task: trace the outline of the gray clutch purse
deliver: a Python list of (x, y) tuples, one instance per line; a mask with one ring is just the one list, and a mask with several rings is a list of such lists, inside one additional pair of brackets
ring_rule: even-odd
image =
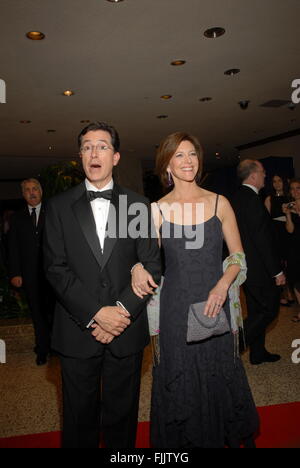
[(202, 341), (207, 339), (213, 336), (222, 335), (230, 331), (230, 328), (224, 309), (221, 309), (221, 313), (214, 318), (204, 316), (204, 312), (206, 304), (206, 302), (199, 303), (190, 305), (188, 316), (188, 322), (187, 341), (188, 343)]

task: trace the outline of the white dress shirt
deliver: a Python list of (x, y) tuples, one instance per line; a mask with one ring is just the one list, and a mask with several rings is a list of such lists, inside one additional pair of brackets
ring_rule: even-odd
[(259, 195), (259, 191), (258, 188), (252, 185), (248, 184), (244, 184), (242, 185), (252, 189), (257, 195)]
[[(110, 201), (105, 199), (98, 198), (90, 202), (93, 213), (96, 226), (97, 233), (103, 254), (104, 247), (105, 237), (110, 205)], [(102, 189), (100, 190), (92, 184), (86, 179), (85, 181), (86, 189), (89, 191), (93, 191), (100, 192), (113, 189), (114, 185), (113, 179)], [(122, 308), (127, 311), (123, 304), (117, 301), (116, 305)], [(95, 323), (93, 318), (86, 327), (90, 328), (93, 323)]]
[[(96, 226), (97, 233), (101, 247), (103, 253), (105, 238), (106, 228), (109, 212), (110, 205), (110, 201), (105, 199), (98, 198), (90, 202), (93, 213)], [(92, 184), (86, 179), (85, 181), (86, 187), (88, 191), (92, 191), (101, 192), (107, 190), (113, 189), (114, 184), (113, 179), (102, 189), (100, 190)]]
[(28, 205), (28, 209), (31, 217), (33, 209), (35, 208), (37, 224), (38, 225), (39, 218), (41, 210), (42, 204), (41, 202), (40, 204), (34, 207), (30, 205)]

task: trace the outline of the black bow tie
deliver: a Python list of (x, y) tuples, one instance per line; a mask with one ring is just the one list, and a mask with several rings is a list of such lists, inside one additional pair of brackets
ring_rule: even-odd
[(90, 202), (98, 198), (100, 199), (102, 198), (106, 200), (112, 200), (112, 198), (113, 190), (108, 190), (100, 192), (96, 191), (87, 191), (88, 202), (89, 200)]

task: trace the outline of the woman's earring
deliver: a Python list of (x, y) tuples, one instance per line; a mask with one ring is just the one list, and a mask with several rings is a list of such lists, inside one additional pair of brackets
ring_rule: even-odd
[(172, 173), (168, 171), (168, 187), (170, 187), (174, 184), (173, 179), (171, 174)]

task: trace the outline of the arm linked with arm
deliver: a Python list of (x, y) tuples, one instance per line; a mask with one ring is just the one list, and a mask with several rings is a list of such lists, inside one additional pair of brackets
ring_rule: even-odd
[[(141, 262), (145, 270), (151, 274), (155, 282), (159, 285), (161, 278), (161, 263), (160, 250), (158, 245), (158, 241), (150, 208), (147, 204), (148, 214), (148, 230), (147, 237), (139, 237), (136, 241), (136, 248), (138, 261)], [(150, 294), (142, 298), (138, 297), (134, 292), (130, 283), (122, 292), (118, 299), (124, 306), (131, 316), (132, 320), (136, 320), (145, 307), (146, 304), (151, 296)]]

